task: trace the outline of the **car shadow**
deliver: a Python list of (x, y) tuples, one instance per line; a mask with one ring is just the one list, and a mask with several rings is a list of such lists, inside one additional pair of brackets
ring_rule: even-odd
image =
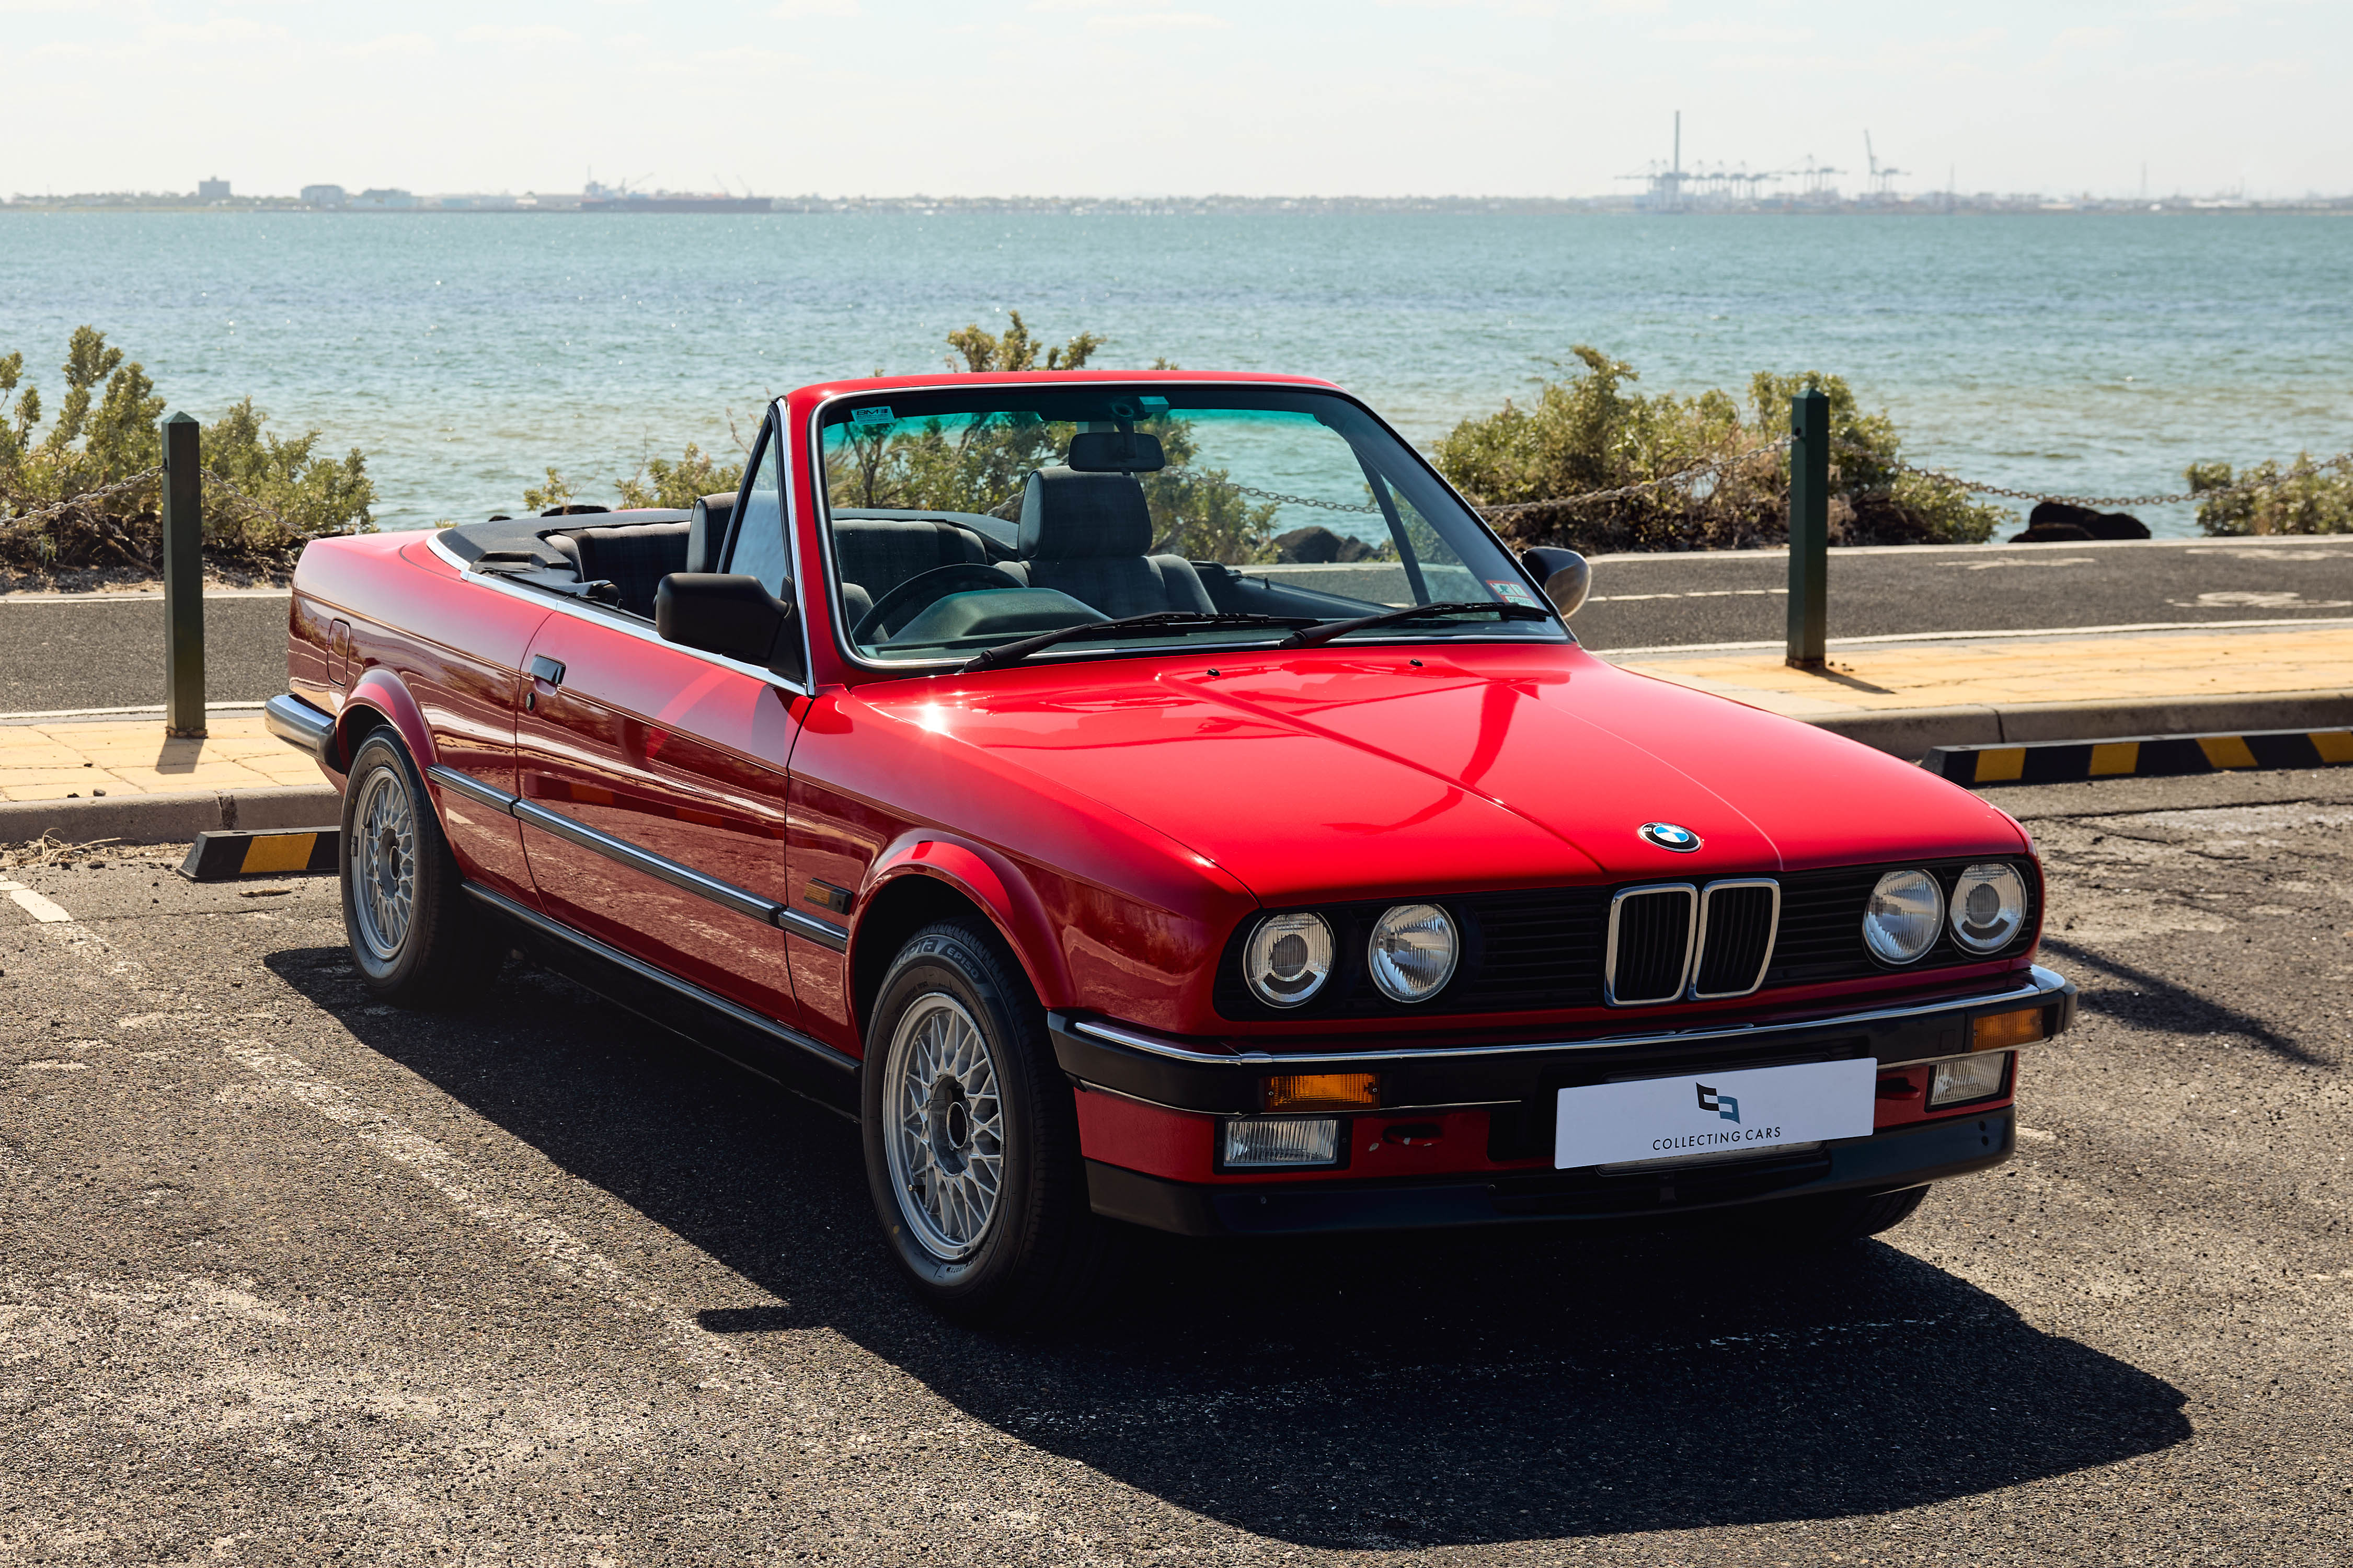
[(1841, 1518), (1909, 1508), (2124, 1460), (2188, 1438), (2181, 1392), (2126, 1363), (2030, 1325), (2000, 1300), (1892, 1246), (1868, 1242), (1826, 1257), (1778, 1258), (1745, 1245), (1737, 1228), (1609, 1234), (1547, 1226), (1272, 1244), (1143, 1237), (1110, 1309), (1083, 1326), (1035, 1336), (976, 1332), (939, 1320), (902, 1293), (871, 1217), (855, 1130), (839, 1117), (617, 1011), (558, 978), (516, 966), (490, 1000), (459, 1019), (368, 1012), (341, 948), (280, 952), (269, 965), (375, 1051), (418, 1074), (575, 1175), (599, 1185), (751, 1282), (744, 1299), (697, 1303), (701, 1324), (757, 1355), (762, 1333), (825, 1326), (913, 1375), (974, 1418), (1184, 1509), (1300, 1546), (1392, 1548)]

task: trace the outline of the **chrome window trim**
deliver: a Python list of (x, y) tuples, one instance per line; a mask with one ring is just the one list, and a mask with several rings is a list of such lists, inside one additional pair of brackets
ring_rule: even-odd
[(426, 771), (434, 783), (597, 854), (745, 916), (839, 952), (847, 952), (849, 930), (808, 915), (612, 836), (527, 800), (493, 788), (459, 771), (438, 764)]
[[(1776, 878), (1758, 877), (1723, 879), (1702, 885), (1694, 941), (1694, 954), (1685, 999), (1696, 1001), (1731, 999), (1751, 994), (1761, 988), (1778, 944), (1778, 926), (1781, 905), (1780, 885)], [(1752, 982), (1740, 990), (1707, 993), (1698, 990), (1700, 974), (1705, 960), (1707, 923), (1712, 900), (1716, 891), (1757, 887), (1768, 889), (1772, 896), (1771, 911), (1768, 917), (1767, 944)]]
[[(838, 584), (838, 560), (831, 540), (832, 504), (826, 487), (821, 440), (825, 413), (838, 402), (975, 389), (975, 383), (957, 381), (830, 394), (812, 406), (807, 427), (812, 494), (817, 505), (816, 532), (825, 555), (825, 584), (836, 649), (852, 668), (888, 674), (919, 674), (959, 668), (968, 656), (879, 662), (858, 653), (849, 640)], [(1187, 380), (1181, 384), (1213, 388), (1274, 389), (1336, 397), (1356, 407), (1435, 478), (1445, 492), (1461, 504), (1473, 524), (1485, 533), (1525, 580), (1528, 574), (1518, 556), (1406, 438), (1361, 399), (1335, 385), (1311, 381)], [(1199, 651), (1200, 644), (1153, 645), (1125, 643), (1100, 657), (1132, 657), (1155, 653)], [(979, 383), (986, 389), (1018, 384), (1048, 389), (1119, 385), (1113, 380), (1042, 380), (1021, 384)], [(1567, 646), (1578, 646), (1577, 637), (1537, 586), (1536, 602), (1546, 610)], [(1134, 378), (1136, 384), (1154, 384), (1152, 373), (1139, 372)], [(1222, 644), (1218, 646), (1249, 651), (1249, 644)], [(1498, 629), (1514, 624), (1499, 619)]]
[[(519, 586), (496, 574), (473, 572), (437, 535), (427, 541), (428, 546), (458, 571), (463, 580), (555, 614), (564, 614), (602, 627), (609, 628), (665, 649), (757, 679), (797, 696), (809, 696), (808, 687), (774, 670), (663, 639), (650, 626), (640, 625), (623, 614), (604, 615), (586, 610), (567, 596)], [(807, 640), (804, 629), (804, 655), (807, 658)]]
[[(1347, 1053), (1290, 1052), (1279, 1055), (1262, 1051), (1217, 1052), (1195, 1050), (1124, 1026), (1089, 1019), (1070, 1019), (1065, 1027), (1113, 1044), (1176, 1060), (1204, 1066), (1285, 1067), (1314, 1066), (1320, 1070), (1338, 1070), (1342, 1064), (1467, 1061), (1495, 1057), (1698, 1043), (1801, 1030), (1846, 1028), (1972, 1008), (2048, 1001), (2063, 994), (2068, 983), (2060, 974), (2036, 965), (2029, 983), (2008, 991), (1766, 1025), (1753, 1023), (1516, 1045), (1397, 1048)], [(1908, 1058), (1903, 1063), (1883, 1061), (1882, 1066), (1914, 1065), (1922, 1058)]]
[[(1621, 889), (1612, 896), (1609, 911), (1603, 976), (1604, 1005), (1613, 1007), (1665, 1005), (1683, 1000), (1694, 977), (1700, 920), (1700, 888), (1691, 881), (1641, 885)], [(1691, 900), (1682, 970), (1672, 989), (1663, 995), (1632, 1001), (1620, 1000), (1616, 991), (1621, 905), (1630, 898), (1672, 892), (1684, 893)]]

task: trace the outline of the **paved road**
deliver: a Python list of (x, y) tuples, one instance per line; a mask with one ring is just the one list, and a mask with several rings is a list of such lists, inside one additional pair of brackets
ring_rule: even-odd
[(330, 882), (193, 889), (150, 858), (5, 871), (76, 918), (42, 925), (0, 895), (0, 1557), (59, 1563), (2344, 1563), (2353, 1552), (2353, 1235), (2348, 1228), (2346, 977), (2353, 973), (2353, 783), (2341, 773), (2071, 786), (2001, 796), (2031, 818), (2052, 861), (2052, 953), (2085, 987), (2082, 1031), (2031, 1058), (2016, 1162), (1940, 1191), (1905, 1227), (1825, 1263), (1755, 1257), (1715, 1237), (1597, 1238), (1547, 1230), (1285, 1247), (1155, 1244), (1138, 1264), (1124, 1311), (1048, 1340), (974, 1335), (913, 1309), (891, 1283), (847, 1125), (528, 971), (471, 1016), (416, 1016), (369, 1004), (347, 972)]
[[(1829, 635), (1834, 638), (1940, 632), (2062, 629), (2075, 626), (2342, 618), (2353, 622), (2353, 537), (2300, 541), (2263, 540), (1834, 552), (1830, 564)], [(1788, 564), (1785, 552), (1739, 552), (1608, 557), (1595, 564), (1593, 598), (1571, 623), (1589, 647), (1612, 649), (1734, 642), (1781, 642), (1786, 636)]]
[[(1925, 632), (2353, 617), (2353, 539), (1842, 552), (1832, 556), (1830, 631), (1834, 637)], [(1596, 565), (1594, 598), (1572, 623), (1588, 645), (1600, 650), (1781, 639), (1785, 634), (1787, 562), (1778, 552), (1609, 557)], [(0, 713), (161, 703), (161, 602), (42, 601), (0, 595)], [(284, 598), (263, 596), (207, 599), (208, 687), (212, 701), (261, 700), (284, 688)]]
[[(0, 595), (0, 714), (163, 704), (165, 616), (160, 595), (111, 595), (85, 599)], [(288, 599), (284, 594), (236, 592), (206, 595), (206, 605), (207, 701), (259, 701), (285, 689)]]

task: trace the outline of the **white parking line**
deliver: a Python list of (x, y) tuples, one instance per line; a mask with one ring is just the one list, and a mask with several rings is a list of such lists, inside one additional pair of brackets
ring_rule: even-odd
[(69, 912), (43, 895), (12, 880), (0, 879), (0, 890), (7, 893), (11, 900), (38, 921), (46, 923), (70, 923), (74, 919)]

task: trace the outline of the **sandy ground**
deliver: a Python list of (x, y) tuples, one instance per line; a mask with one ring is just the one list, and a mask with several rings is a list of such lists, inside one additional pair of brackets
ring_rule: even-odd
[(332, 881), (312, 877), (197, 889), (170, 874), (167, 851), (19, 850), (1, 874), (70, 918), (45, 921), (0, 893), (0, 1560), (50, 1563), (2320, 1563), (2353, 1562), (2353, 1235), (2348, 1232), (2353, 781), (2342, 773), (2110, 783), (1996, 795), (2030, 819), (2052, 866), (2051, 962), (2084, 984), (2082, 1028), (2030, 1058), (2014, 1163), (1938, 1191), (1903, 1228), (1826, 1260), (1757, 1256), (1719, 1232), (1604, 1237), (1571, 1227), (1276, 1247), (1153, 1244), (1114, 1312), (1085, 1329), (1037, 1339), (980, 1335), (937, 1322), (898, 1293), (870, 1218), (851, 1128), (554, 982), (518, 968), (491, 1004), (453, 1018), (375, 1005), (348, 973)]

